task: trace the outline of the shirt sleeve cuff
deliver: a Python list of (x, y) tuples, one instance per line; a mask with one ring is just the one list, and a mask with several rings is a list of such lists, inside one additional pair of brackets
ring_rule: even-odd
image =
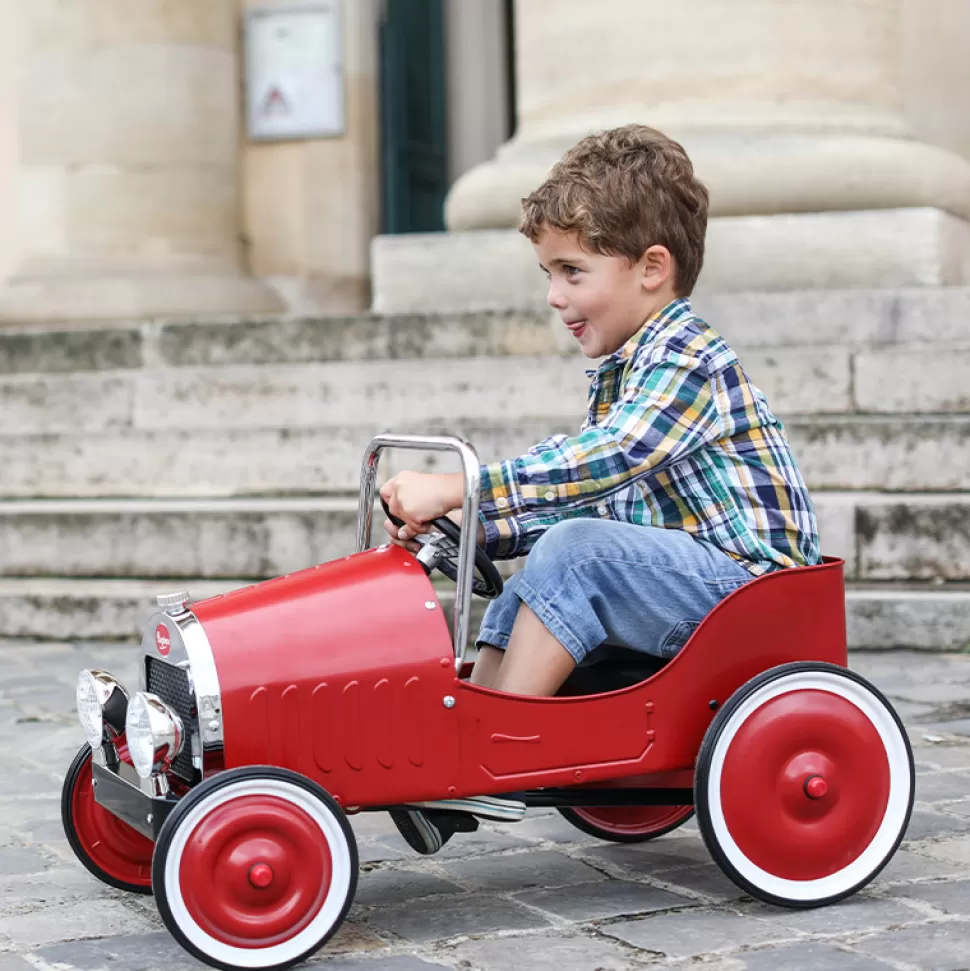
[(505, 518), (498, 520), (490, 520), (480, 513), (480, 518), (484, 526), (485, 538), (484, 550), (491, 559), (509, 559), (516, 557), (521, 535), (518, 524), (514, 518)]

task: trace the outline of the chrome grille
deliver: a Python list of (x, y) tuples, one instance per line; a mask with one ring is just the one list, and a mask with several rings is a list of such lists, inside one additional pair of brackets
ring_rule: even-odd
[(147, 657), (147, 690), (160, 698), (176, 712), (182, 721), (185, 732), (185, 741), (181, 752), (172, 764), (172, 772), (180, 778), (191, 784), (194, 778), (192, 755), (191, 735), (196, 731), (197, 710), (187, 671), (152, 657)]

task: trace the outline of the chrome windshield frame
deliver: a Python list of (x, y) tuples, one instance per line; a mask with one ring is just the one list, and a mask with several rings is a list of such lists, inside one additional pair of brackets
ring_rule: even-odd
[(370, 546), (378, 467), (381, 455), (385, 449), (394, 448), (429, 451), (449, 451), (457, 453), (461, 461), (463, 477), (462, 523), (457, 568), (457, 585), (453, 624), (453, 637), (456, 672), (460, 673), (466, 653), (470, 622), (471, 600), (474, 572), (474, 562), (479, 516), (479, 500), (481, 477), (479, 459), (476, 451), (468, 442), (453, 436), (420, 436), (385, 433), (375, 437), (369, 444), (362, 464), (357, 529), (357, 552), (362, 552)]

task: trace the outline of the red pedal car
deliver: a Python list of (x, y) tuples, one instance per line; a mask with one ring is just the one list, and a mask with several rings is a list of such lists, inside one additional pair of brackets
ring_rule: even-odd
[[(457, 439), (383, 435), (369, 445), (362, 472), (357, 554), (191, 605), (185, 595), (163, 596), (142, 640), (139, 690), (131, 694), (106, 671), (82, 671), (78, 679), (78, 713), (87, 737), (64, 782), (62, 806), (66, 834), (80, 861), (105, 884), (153, 895), (170, 933), (193, 955), (219, 968), (282, 968), (309, 956), (336, 931), (353, 901), (358, 871), (356, 843), (346, 815), (431, 799), (526, 790), (530, 805), (553, 806), (585, 833), (620, 842), (649, 841), (696, 815), (705, 843), (724, 873), (753, 897), (787, 907), (811, 907), (838, 901), (866, 885), (894, 855), (908, 824), (915, 792), (912, 752), (901, 721), (883, 695), (847, 667), (842, 561), (772, 573), (748, 583), (718, 605), (668, 664), (632, 651), (575, 671), (557, 698), (515, 697), (466, 682), (471, 593), (495, 596), (502, 581), (470, 531), (446, 521), (417, 557), (395, 546), (369, 548), (378, 458), (386, 447), (456, 450), (465, 475), (463, 523), (478, 523), (479, 461), (471, 447)], [(428, 574), (437, 567), (458, 582), (452, 630)]]

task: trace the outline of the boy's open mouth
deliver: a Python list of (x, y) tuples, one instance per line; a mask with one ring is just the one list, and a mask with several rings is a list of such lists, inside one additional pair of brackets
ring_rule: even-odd
[(565, 322), (568, 329), (570, 330), (574, 337), (580, 337), (585, 329), (587, 322), (584, 318), (583, 320)]

